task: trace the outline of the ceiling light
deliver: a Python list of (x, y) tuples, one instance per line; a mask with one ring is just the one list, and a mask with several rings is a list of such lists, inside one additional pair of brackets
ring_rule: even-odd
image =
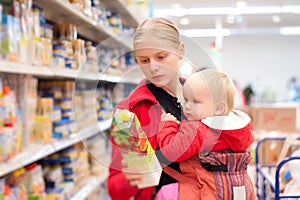
[(193, 67), (192, 66), (189, 62), (185, 61), (184, 62), (182, 59), (181, 64), (179, 69), (182, 75), (184, 75), (189, 76), (192, 72)]
[(232, 14), (234, 11), (235, 10), (231, 7), (210, 7), (204, 8), (206, 7), (203, 7), (199, 8), (191, 8), (187, 10), (188, 15), (217, 15)]
[(300, 35), (300, 27), (284, 27), (280, 28), (280, 34), (285, 35)]
[(181, 33), (187, 37), (209, 37), (226, 36), (230, 36), (231, 34), (230, 30), (228, 29), (186, 29), (181, 31)]
[(273, 15), (272, 18), (273, 23), (280, 23), (281, 21), (281, 17), (277, 15)]
[(183, 6), (179, 3), (173, 3), (171, 6), (171, 10), (173, 10), (174, 14), (173, 12), (173, 16), (177, 17), (181, 17), (186, 15), (187, 13), (186, 14), (186, 9), (181, 7)]
[(228, 15), (225, 20), (226, 22), (226, 23), (230, 24), (234, 24), (236, 21), (235, 16), (233, 15)]
[(172, 4), (171, 5), (172, 10), (173, 9), (182, 8), (182, 5), (179, 3), (174, 3)]
[(190, 24), (190, 20), (187, 18), (181, 18), (179, 21), (180, 24), (184, 26), (189, 25)]
[(300, 6), (286, 5), (284, 6), (254, 6), (248, 7), (250, 6), (244, 7), (211, 7), (191, 8), (187, 8), (177, 7), (173, 9), (154, 9), (153, 12), (154, 16), (171, 16), (198, 15), (234, 15), (238, 14), (242, 15), (259, 14), (275, 14), (290, 13), (294, 14), (296, 13), (300, 13)]
[(247, 3), (244, 1), (237, 1), (236, 3), (236, 7), (241, 8), (246, 8), (247, 7)]
[(295, 26), (291, 27), (287, 27), (279, 28), (281, 27), (273, 28), (256, 28), (238, 29), (240, 28), (232, 29), (184, 29), (179, 32), (187, 37), (212, 37), (225, 36), (246, 35), (279, 35), (277, 34), (286, 35), (300, 35), (300, 26)]
[(300, 6), (286, 5), (287, 6), (282, 6), (282, 12), (287, 13), (299, 14), (300, 12)]

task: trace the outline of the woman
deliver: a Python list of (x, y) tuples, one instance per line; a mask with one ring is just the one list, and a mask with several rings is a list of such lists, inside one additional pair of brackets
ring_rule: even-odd
[[(182, 108), (180, 103), (182, 99), (182, 81), (179, 76), (179, 60), (183, 59), (184, 50), (184, 46), (180, 41), (179, 32), (172, 22), (163, 18), (156, 18), (143, 21), (138, 27), (135, 34), (133, 43), (135, 58), (146, 78), (137, 87), (128, 97), (119, 103), (116, 107), (126, 109), (136, 114), (140, 122), (143, 129), (147, 135), (153, 149), (158, 149), (157, 136), (158, 128), (162, 112), (164, 111), (173, 115), (179, 120), (181, 120), (181, 110)], [(136, 187), (141, 180), (141, 175), (137, 173), (122, 172), (122, 158), (120, 152), (113, 139), (111, 139), (112, 147), (112, 161), (110, 167), (108, 181), (108, 190), (112, 199), (121, 200), (129, 199), (133, 197), (137, 200), (143, 200), (152, 199), (153, 195), (164, 185), (176, 182), (176, 180), (162, 172), (160, 183), (157, 188), (153, 187), (139, 189)], [(180, 172), (178, 163), (172, 163), (170, 166)], [(163, 158), (161, 154), (157, 153), (161, 162), (169, 162)]]

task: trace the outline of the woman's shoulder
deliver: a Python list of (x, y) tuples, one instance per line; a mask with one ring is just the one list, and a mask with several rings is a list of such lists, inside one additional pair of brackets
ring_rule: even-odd
[(157, 104), (158, 103), (155, 97), (148, 88), (146, 84), (146, 80), (142, 80), (138, 85), (129, 95), (129, 96), (124, 99), (119, 103), (118, 103), (117, 107), (120, 107), (130, 109), (138, 104), (142, 104), (146, 101), (149, 102), (153, 104)]

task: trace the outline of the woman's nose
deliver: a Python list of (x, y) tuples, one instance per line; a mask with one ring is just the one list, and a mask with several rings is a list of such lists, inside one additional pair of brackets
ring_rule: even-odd
[(153, 71), (157, 71), (159, 68), (159, 64), (156, 63), (152, 61), (150, 63), (150, 70)]

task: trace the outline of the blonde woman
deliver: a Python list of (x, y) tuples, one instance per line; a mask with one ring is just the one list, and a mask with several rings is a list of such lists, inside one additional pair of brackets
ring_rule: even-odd
[[(135, 58), (141, 70), (147, 79), (141, 81), (135, 90), (125, 99), (118, 104), (115, 108), (127, 109), (136, 114), (141, 124), (142, 128), (147, 135), (152, 147), (156, 150), (158, 149), (157, 136), (158, 128), (162, 112), (171, 113), (179, 121), (182, 119), (181, 112), (182, 107), (180, 102), (182, 101), (182, 85), (183, 81), (180, 77), (179, 72), (179, 60), (183, 59), (184, 50), (184, 46), (181, 42), (178, 30), (170, 20), (163, 18), (154, 18), (143, 21), (137, 28), (135, 33), (133, 45)], [(130, 199), (143, 200), (150, 200), (162, 186), (172, 183), (177, 182), (175, 179), (162, 172), (159, 186), (140, 189), (136, 187), (141, 181), (141, 175), (139, 172), (133, 173), (126, 172), (123, 167), (120, 149), (111, 137), (112, 149), (112, 161), (110, 165), (108, 181), (108, 191), (112, 199), (119, 200), (126, 200)], [(171, 163), (170, 167), (180, 172), (178, 163)], [(160, 155), (158, 156), (161, 162), (169, 162)]]

